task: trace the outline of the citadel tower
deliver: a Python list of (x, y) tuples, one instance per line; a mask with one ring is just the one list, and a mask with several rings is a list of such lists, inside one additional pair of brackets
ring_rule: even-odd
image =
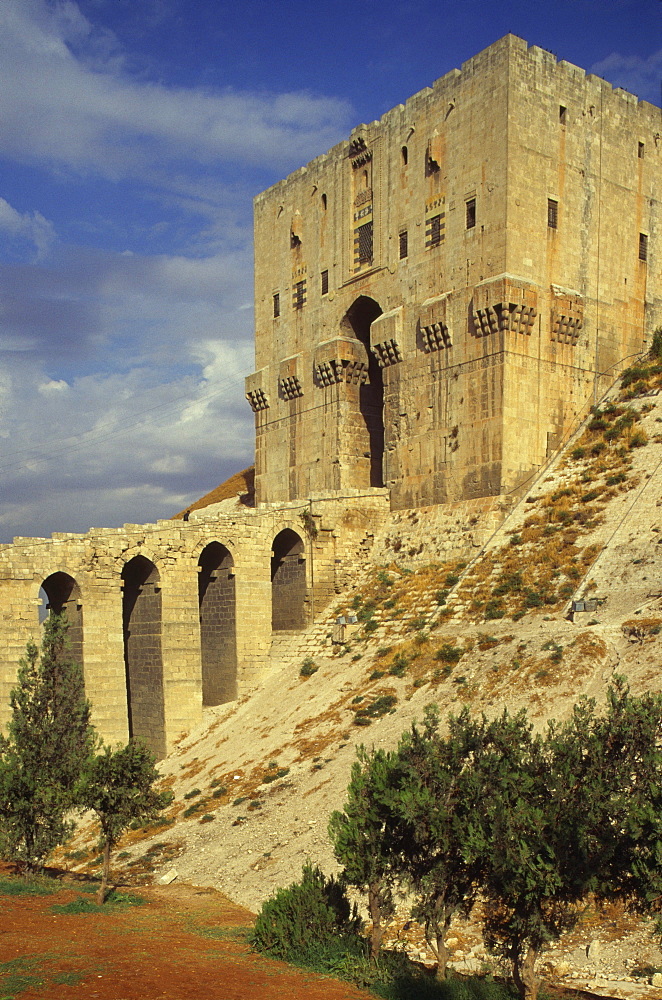
[(358, 126), (346, 140), (255, 198), (256, 372), (247, 379), (246, 392), (256, 417), (256, 501), (281, 502), (352, 488), (389, 487), (395, 509), (511, 492), (528, 479), (616, 374), (622, 361), (641, 351), (662, 316), (662, 281), (659, 267), (661, 110), (510, 34), (373, 123)]

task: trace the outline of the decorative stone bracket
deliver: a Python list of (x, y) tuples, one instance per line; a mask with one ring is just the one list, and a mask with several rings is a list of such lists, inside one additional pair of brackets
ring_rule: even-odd
[(281, 398), (289, 400), (303, 396), (302, 377), (302, 358), (301, 354), (297, 354), (281, 361), (279, 367), (279, 376), (278, 385)]
[(366, 382), (368, 378), (368, 358), (366, 349), (360, 341), (349, 338), (339, 337), (319, 344), (315, 350), (314, 363), (315, 382), (324, 387), (335, 383), (361, 384)]
[(452, 347), (452, 339), (449, 324), (449, 293), (427, 299), (422, 304), (419, 322), (423, 349), (426, 353)]
[(557, 342), (574, 346), (577, 342), (583, 325), (583, 297), (577, 292), (552, 284), (551, 289), (552, 296), (550, 324), (551, 340)]
[(495, 278), (489, 279), (476, 285), (473, 296), (473, 309), (474, 331), (476, 336), (484, 336), (503, 331), (519, 334), (530, 335), (538, 309), (537, 289), (527, 281), (511, 275), (504, 274)]
[(267, 384), (268, 368), (264, 368), (246, 377), (245, 384), (245, 394), (254, 412), (259, 412), (269, 407), (269, 400), (267, 392)]
[(385, 368), (402, 361), (402, 352), (401, 348), (402, 338), (402, 306), (376, 317), (370, 327), (370, 335), (371, 349), (378, 361), (380, 367)]

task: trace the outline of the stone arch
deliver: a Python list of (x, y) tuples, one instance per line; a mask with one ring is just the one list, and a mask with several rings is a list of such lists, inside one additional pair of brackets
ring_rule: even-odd
[(83, 634), (83, 613), (80, 587), (72, 576), (62, 571), (55, 571), (44, 579), (41, 585), (41, 590), (46, 596), (45, 610), (50, 614), (62, 615), (67, 623), (67, 640), (72, 659), (83, 668), (84, 663)]
[(359, 408), (365, 427), (365, 440), (370, 460), (369, 487), (380, 487), (384, 485), (383, 474), (384, 440), (384, 390), (382, 372), (376, 357), (371, 349), (370, 336), (370, 326), (383, 312), (376, 300), (362, 294), (352, 304), (341, 321), (342, 333), (361, 342), (366, 349), (368, 364), (368, 379), (359, 386)]
[(212, 541), (201, 551), (198, 562), (198, 586), (201, 652), (202, 694), (203, 705), (218, 705), (235, 699), (237, 695), (236, 610), (234, 564), (232, 555), (226, 547), (217, 541)]
[(162, 619), (162, 608), (160, 578), (156, 565), (140, 553), (127, 561), (122, 569), (124, 658), (125, 664), (130, 737), (141, 738), (160, 760), (166, 753), (163, 669), (161, 635)]
[(276, 631), (300, 629), (306, 625), (306, 579), (305, 548), (303, 540), (299, 534), (290, 528), (285, 528), (276, 535), (272, 544), (271, 571), (272, 595), (272, 629)]

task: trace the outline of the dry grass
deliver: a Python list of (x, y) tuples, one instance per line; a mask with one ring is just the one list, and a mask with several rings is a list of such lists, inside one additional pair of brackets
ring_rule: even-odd
[(630, 638), (636, 639), (640, 642), (652, 639), (659, 634), (662, 627), (662, 618), (633, 618), (622, 623), (621, 627), (624, 634)]
[(638, 485), (638, 478), (632, 474), (633, 449), (646, 445), (646, 434), (639, 426), (641, 413), (632, 407), (609, 403), (594, 410), (585, 431), (560, 468), (563, 480), (539, 495), (527, 498), (531, 512), (520, 528), (509, 532), (509, 544), (488, 552), (468, 572), (456, 594), (477, 620), (497, 620), (509, 615), (516, 621), (535, 608), (559, 609), (574, 593), (599, 551), (596, 545), (583, 546), (580, 541), (599, 526), (606, 503)]

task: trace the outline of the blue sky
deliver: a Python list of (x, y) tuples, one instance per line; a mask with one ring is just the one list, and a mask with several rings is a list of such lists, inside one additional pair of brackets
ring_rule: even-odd
[(149, 521), (170, 515), (252, 461), (253, 418), (243, 396), (243, 376), (252, 370), (252, 196), (344, 137), (354, 125), (374, 119), (510, 31), (659, 105), (662, 74), (662, 0), (514, 0), (500, 5), (472, 0), (330, 0), (323, 4), (253, 0), (0, 0), (0, 539)]

